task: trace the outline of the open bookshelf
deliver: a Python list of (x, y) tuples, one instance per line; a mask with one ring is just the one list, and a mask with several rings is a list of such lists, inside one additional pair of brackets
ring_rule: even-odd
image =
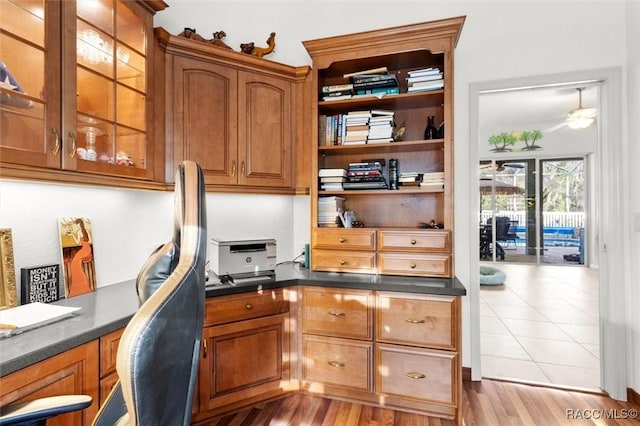
[[(317, 98), (312, 115), (318, 130), (314, 136), (315, 155), (312, 160), (313, 179), (311, 192), (312, 240), (311, 269), (318, 270), (391, 274), (398, 274), (397, 268), (392, 272), (384, 269), (384, 256), (408, 253), (422, 258), (407, 257), (407, 275), (426, 276), (453, 276), (453, 109), (453, 54), (465, 17), (453, 18), (302, 42), (313, 60), (312, 79)], [(389, 188), (389, 163), (391, 159), (398, 160), (398, 173), (442, 173), (444, 177), (442, 187), (400, 186), (396, 189), (362, 189), (325, 190), (318, 177), (320, 169), (347, 169), (351, 163), (374, 161), (382, 162), (382, 174)], [(336, 134), (345, 136), (343, 119), (350, 111), (393, 110), (393, 121), (396, 127), (406, 124), (402, 140), (384, 143), (348, 145), (338, 136), (328, 142), (323, 136), (328, 124), (323, 124), (324, 117), (333, 116), (338, 121)], [(356, 83), (348, 74), (381, 68), (397, 80), (397, 93), (362, 95), (354, 91), (344, 99), (326, 97), (326, 88)], [(318, 221), (318, 198), (336, 196), (344, 198), (344, 210), (354, 211), (362, 228), (343, 228), (338, 217), (336, 225)], [(429, 68), (441, 71), (441, 87), (422, 91), (409, 91), (408, 77), (410, 72)], [(436, 138), (424, 139), (428, 116), (433, 116), (436, 126), (444, 130)], [(362, 245), (346, 243), (365, 232), (369, 234), (371, 243)], [(398, 243), (392, 247), (382, 245), (381, 237), (390, 235), (398, 238)], [(369, 262), (363, 267), (357, 260), (366, 255)], [(326, 259), (335, 259), (335, 265)]]

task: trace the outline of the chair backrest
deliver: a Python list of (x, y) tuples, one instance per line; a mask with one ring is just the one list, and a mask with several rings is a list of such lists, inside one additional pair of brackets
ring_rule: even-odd
[(137, 286), (140, 300), (142, 304), (125, 329), (119, 343), (116, 366), (127, 411), (129, 425), (189, 425), (199, 361), (205, 302), (206, 220), (205, 186), (201, 169), (195, 162), (187, 161), (181, 163), (176, 173), (174, 211), (175, 222), (173, 240), (156, 251), (144, 265), (138, 277)]
[(506, 238), (509, 231), (511, 225), (511, 221), (509, 217), (500, 216), (496, 218), (496, 240), (500, 240)]

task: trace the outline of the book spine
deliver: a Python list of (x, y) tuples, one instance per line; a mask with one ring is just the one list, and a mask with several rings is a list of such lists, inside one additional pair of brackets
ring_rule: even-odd
[(353, 89), (357, 90), (360, 89), (368, 89), (386, 87), (398, 87), (398, 83), (396, 79), (392, 80), (378, 81), (369, 82), (353, 83)]
[(333, 85), (323, 86), (321, 89), (322, 93), (328, 93), (345, 91), (349, 91), (354, 89), (353, 84), (342, 84), (338, 85)]
[(395, 87), (381, 87), (362, 89), (357, 89), (356, 91), (356, 95), (382, 94), (399, 94), (400, 91), (398, 86)]

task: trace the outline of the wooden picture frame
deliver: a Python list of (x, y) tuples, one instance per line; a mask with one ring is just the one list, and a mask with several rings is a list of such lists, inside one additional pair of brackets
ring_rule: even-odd
[(16, 278), (14, 263), (12, 237), (11, 228), (0, 229), (0, 309), (4, 309), (16, 306), (18, 305)]

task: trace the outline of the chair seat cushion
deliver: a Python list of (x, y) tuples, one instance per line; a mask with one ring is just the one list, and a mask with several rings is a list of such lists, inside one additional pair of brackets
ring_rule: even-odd
[(492, 266), (480, 265), (480, 285), (503, 285), (506, 279), (506, 274), (498, 268)]

